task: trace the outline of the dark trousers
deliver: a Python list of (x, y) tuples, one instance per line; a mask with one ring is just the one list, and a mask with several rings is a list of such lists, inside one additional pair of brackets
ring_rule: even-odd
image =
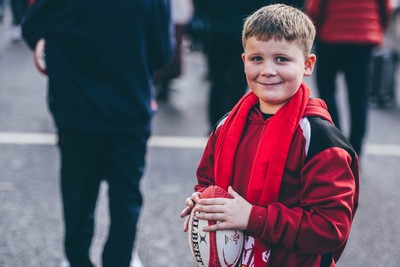
[(240, 34), (210, 34), (206, 36), (204, 49), (207, 57), (208, 67), (208, 73), (210, 81), (210, 88), (208, 108), (209, 122), (211, 129), (221, 118), (221, 117), (231, 110), (245, 92), (247, 87), (247, 83), (244, 71), (244, 66), (241, 57), (243, 51)]
[(331, 44), (316, 42), (316, 48), (317, 58), (316, 75), (317, 85), (320, 97), (327, 103), (329, 111), (336, 126), (341, 129), (341, 121), (338, 111), (336, 95), (336, 80), (338, 72), (343, 72), (347, 88), (347, 93), (350, 116), (350, 129), (349, 140), (357, 153), (361, 153), (363, 141), (367, 131), (368, 111), (368, 99), (370, 67), (373, 45), (353, 44)]
[(142, 196), (139, 188), (140, 180), (143, 174), (145, 163), (146, 145), (149, 135), (121, 134), (59, 130), (59, 147), (61, 155), (61, 187), (64, 212), (65, 232), (65, 253), (72, 267), (92, 267), (93, 265), (90, 260), (89, 252), (94, 230), (95, 209), (101, 181), (105, 180), (108, 184), (108, 190), (110, 221), (109, 232), (102, 256), (103, 267), (129, 267), (136, 233), (136, 227), (142, 204)]

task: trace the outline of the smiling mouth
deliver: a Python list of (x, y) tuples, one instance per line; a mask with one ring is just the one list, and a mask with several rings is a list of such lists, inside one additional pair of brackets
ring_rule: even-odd
[(278, 85), (283, 83), (283, 81), (278, 81), (280, 82), (259, 82), (259, 84), (266, 86), (271, 86)]

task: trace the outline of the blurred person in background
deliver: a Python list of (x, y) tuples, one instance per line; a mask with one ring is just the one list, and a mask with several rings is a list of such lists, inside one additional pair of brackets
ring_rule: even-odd
[(12, 20), (11, 31), (10, 29), (11, 39), (14, 41), (20, 41), (21, 39), (21, 23), (24, 15), (28, 7), (29, 0), (10, 0), (11, 8)]
[(356, 152), (361, 155), (363, 142), (367, 131), (368, 111), (368, 97), (371, 56), (374, 48), (382, 44), (384, 36), (384, 32), (387, 27), (392, 8), (389, 0), (305, 0), (305, 9), (312, 19), (316, 26), (317, 34), (315, 45), (318, 60), (316, 66), (316, 79), (319, 95), (327, 104), (333, 120), (337, 127), (341, 129), (341, 120), (338, 110), (336, 94), (336, 80), (339, 72), (343, 72), (347, 89), (348, 104), (350, 113), (350, 128), (349, 139)]
[(174, 27), (175, 47), (172, 59), (165, 67), (155, 73), (154, 80), (156, 91), (157, 101), (168, 101), (171, 89), (170, 86), (172, 80), (178, 78), (182, 73), (183, 64), (182, 59), (182, 48), (183, 38), (187, 31), (187, 26), (191, 19), (193, 11), (192, 0), (171, 0), (171, 7), (172, 19)]
[(3, 20), (4, 16), (4, 0), (0, 0), (0, 24)]
[(204, 16), (204, 52), (207, 58), (208, 72), (208, 76), (210, 83), (210, 87), (208, 105), (208, 116), (209, 126), (211, 130), (223, 115), (230, 111), (246, 91), (247, 85), (242, 62), (241, 55), (243, 51), (241, 40), (241, 33), (244, 20), (246, 17), (259, 8), (272, 2), (271, 1), (255, 0), (251, 1), (245, 0), (195, 0), (194, 6), (200, 10), (196, 11)]
[(65, 231), (64, 243), (65, 253), (71, 267), (90, 267), (94, 266), (90, 258), (90, 247), (94, 232), (95, 208), (101, 182), (107, 181), (110, 219), (109, 231), (102, 253), (102, 267), (130, 267), (136, 232), (136, 228), (142, 205), (142, 195), (140, 191), (140, 182), (144, 171), (147, 142), (151, 133), (152, 103), (154, 96), (152, 78), (156, 70), (162, 68), (169, 60), (173, 50), (172, 25), (168, 0), (116, 0), (111, 3), (104, 0), (38, 0), (29, 8), (23, 24), (23, 37), (33, 50), (40, 40), (45, 40), (45, 62), (48, 79), (48, 102), (57, 130), (61, 163), (60, 178)]
[(274, 2), (279, 3), (280, 3), (288, 5), (295, 7), (299, 9), (303, 9), (304, 3), (305, 0), (283, 0), (281, 1), (277, 0)]

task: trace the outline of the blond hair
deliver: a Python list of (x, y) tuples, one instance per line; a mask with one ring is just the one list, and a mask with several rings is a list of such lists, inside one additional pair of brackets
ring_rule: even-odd
[(245, 20), (242, 33), (242, 40), (243, 48), (245, 48), (246, 40), (251, 37), (255, 37), (259, 40), (263, 41), (267, 41), (273, 38), (279, 41), (283, 39), (290, 42), (296, 42), (303, 51), (305, 55), (308, 55), (311, 51), (315, 36), (315, 27), (311, 20), (308, 16), (298, 9), (284, 4), (275, 4), (271, 5), (268, 5), (261, 8), (256, 11)]

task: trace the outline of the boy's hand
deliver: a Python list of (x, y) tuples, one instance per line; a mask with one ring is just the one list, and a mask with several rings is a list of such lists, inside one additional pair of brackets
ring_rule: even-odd
[(246, 230), (252, 207), (253, 206), (231, 188), (233, 187), (229, 187), (228, 192), (232, 197), (232, 199), (226, 198), (217, 198), (199, 199), (194, 210), (200, 212), (195, 216), (199, 219), (208, 220), (214, 220), (219, 221), (219, 223), (209, 226), (203, 228), (203, 231), (230, 230)]
[(183, 218), (187, 216), (187, 217), (184, 222), (183, 230), (185, 233), (188, 229), (188, 225), (190, 217), (191, 212), (195, 204), (196, 203), (197, 203), (200, 198), (200, 192), (194, 192), (191, 196), (191, 197), (186, 198), (185, 202), (187, 206), (188, 207), (184, 208), (180, 214), (180, 217)]

